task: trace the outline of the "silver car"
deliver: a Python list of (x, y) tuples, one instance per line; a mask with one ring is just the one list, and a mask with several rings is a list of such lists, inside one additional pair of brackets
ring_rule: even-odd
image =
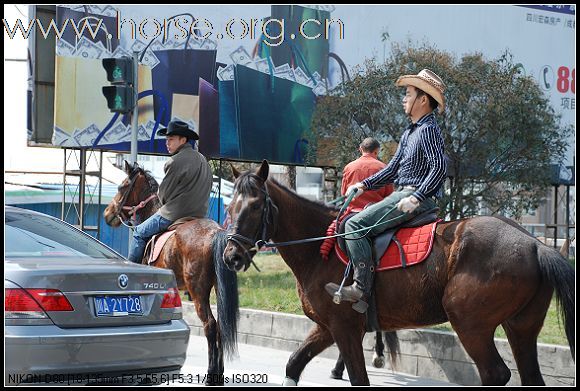
[(98, 383), (141, 384), (165, 382), (177, 374), (185, 362), (190, 329), (182, 318), (181, 303), (173, 271), (131, 263), (95, 239), (61, 220), (35, 212), (7, 206), (5, 210), (5, 384), (44, 383), (57, 385)]

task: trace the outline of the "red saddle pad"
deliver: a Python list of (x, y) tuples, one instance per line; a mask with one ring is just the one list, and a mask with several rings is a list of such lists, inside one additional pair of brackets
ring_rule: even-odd
[[(417, 264), (425, 260), (432, 250), (433, 243), (436, 226), (439, 221), (437, 221), (423, 226), (411, 228), (403, 228), (398, 231), (395, 236), (402, 246), (406, 259), (406, 266)], [(403, 267), (400, 256), (398, 246), (391, 241), (387, 250), (381, 257), (380, 262), (376, 270), (381, 271)], [(338, 244), (335, 244), (335, 250), (339, 259), (345, 264), (349, 263), (345, 253), (339, 248)]]

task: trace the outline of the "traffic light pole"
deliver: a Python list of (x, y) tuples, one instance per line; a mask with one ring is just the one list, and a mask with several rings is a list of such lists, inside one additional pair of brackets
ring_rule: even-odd
[[(135, 51), (134, 50), (132, 60), (133, 58), (133, 82), (134, 104), (132, 117), (132, 121), (131, 144), (131, 154), (130, 159), (132, 163), (137, 163), (138, 145), (138, 62), (139, 64), (138, 57), (139, 52)], [(129, 237), (128, 249), (129, 253), (134, 239), (131, 231), (129, 231)]]
[[(111, 112), (120, 113), (126, 115), (132, 111), (131, 132), (131, 150), (130, 161), (137, 164), (138, 146), (138, 59), (139, 52), (134, 51), (132, 58), (128, 57), (112, 58), (102, 58), (102, 64), (107, 73), (107, 80), (113, 85), (101, 87), (103, 94), (107, 100), (107, 105)], [(132, 236), (129, 232), (129, 250), (131, 247)]]
[(131, 149), (131, 154), (130, 158), (133, 163), (137, 163), (138, 143), (138, 56), (139, 52), (135, 51), (133, 53), (133, 67), (134, 83), (133, 87), (134, 97), (134, 105), (132, 119), (132, 126)]

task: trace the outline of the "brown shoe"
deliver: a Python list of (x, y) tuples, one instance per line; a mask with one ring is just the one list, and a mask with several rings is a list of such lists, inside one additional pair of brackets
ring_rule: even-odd
[(364, 292), (354, 283), (350, 286), (343, 287), (338, 298), (336, 294), (340, 286), (334, 283), (329, 283), (325, 285), (326, 291), (335, 299), (339, 299), (337, 304), (341, 301), (345, 301), (356, 302), (362, 297)]

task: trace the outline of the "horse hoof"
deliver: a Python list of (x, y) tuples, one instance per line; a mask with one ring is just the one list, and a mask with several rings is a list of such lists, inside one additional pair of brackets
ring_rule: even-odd
[(206, 375), (205, 385), (208, 386), (223, 386), (224, 384), (225, 379), (223, 374), (210, 374)]
[(297, 386), (297, 381), (291, 378), (287, 377), (286, 376), (283, 382), (282, 386)]
[(342, 374), (343, 373), (332, 370), (331, 373), (330, 378), (333, 379), (342, 380)]
[(373, 367), (378, 368), (383, 368), (385, 365), (385, 361), (384, 356), (377, 356), (376, 353), (373, 357), (372, 363)]

